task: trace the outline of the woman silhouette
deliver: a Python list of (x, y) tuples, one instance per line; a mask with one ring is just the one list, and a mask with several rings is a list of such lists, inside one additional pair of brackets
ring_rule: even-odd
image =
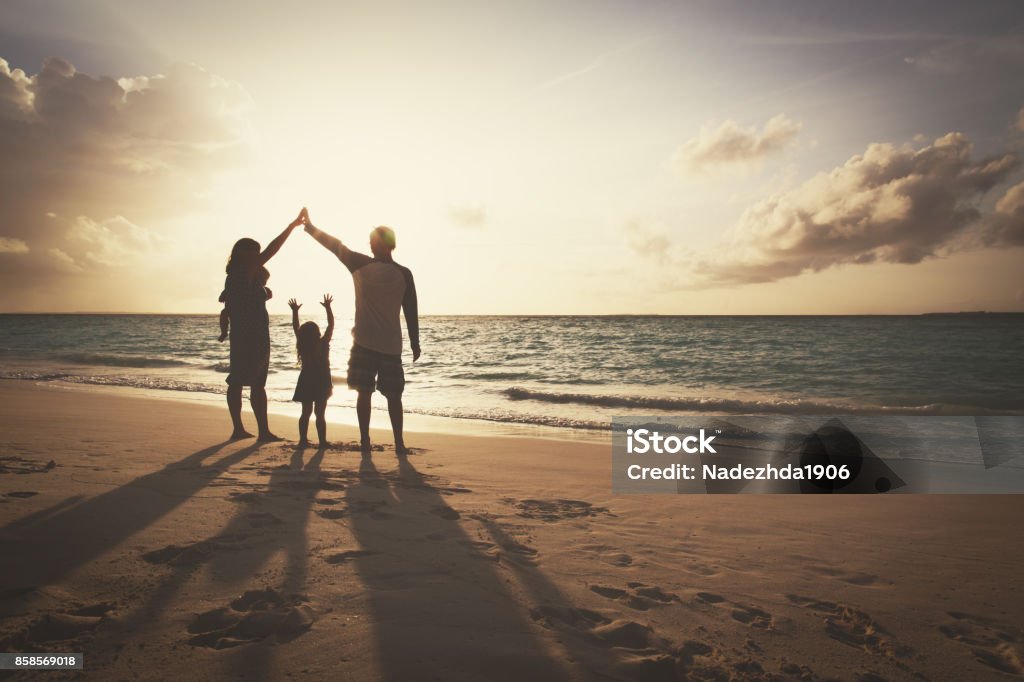
[(230, 368), (226, 381), (228, 385), (227, 402), (233, 425), (231, 440), (252, 437), (244, 428), (241, 418), (242, 390), (244, 386), (250, 386), (250, 402), (257, 422), (259, 442), (281, 440), (268, 429), (267, 398), (265, 387), (269, 367), (270, 351), (269, 319), (266, 307), (270, 292), (265, 286), (267, 273), (264, 266), (280, 249), (296, 226), (301, 225), (307, 209), (303, 208), (297, 217), (262, 252), (258, 242), (250, 238), (242, 238), (234, 244), (227, 264), (224, 290), (221, 296), (230, 321)]

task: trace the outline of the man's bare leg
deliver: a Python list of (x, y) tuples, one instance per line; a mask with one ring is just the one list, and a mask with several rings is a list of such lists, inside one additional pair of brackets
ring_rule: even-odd
[(254, 412), (258, 426), (258, 441), (263, 442), (271, 442), (283, 440), (281, 438), (270, 432), (268, 424), (267, 405), (267, 395), (264, 387), (252, 387), (250, 390), (250, 403)]
[(244, 428), (241, 417), (242, 401), (242, 385), (229, 385), (227, 392), (227, 403), (233, 426), (233, 431), (230, 438), (232, 440), (247, 438), (251, 438), (252, 434), (248, 433)]
[(370, 451), (371, 445), (369, 429), (372, 391), (359, 391), (357, 399), (357, 416), (359, 424), (361, 449), (364, 453)]
[(403, 422), (404, 420), (403, 407), (401, 396), (395, 397), (388, 397), (388, 409), (394, 437), (396, 452), (399, 455), (407, 455), (408, 451), (404, 443), (403, 430)]

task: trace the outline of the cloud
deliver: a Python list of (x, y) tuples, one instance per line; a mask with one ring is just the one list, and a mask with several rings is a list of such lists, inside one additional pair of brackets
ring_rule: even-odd
[(473, 229), (482, 227), (486, 224), (487, 216), (486, 206), (480, 204), (462, 204), (450, 206), (448, 210), (448, 215), (450, 219), (456, 226)]
[(942, 75), (965, 73), (976, 71), (989, 72), (1005, 68), (1018, 69), (1024, 62), (1024, 45), (1016, 34), (1003, 36), (959, 37), (937, 43), (918, 53), (904, 58), (904, 62), (926, 72)]
[(38, 73), (30, 75), (0, 59), (0, 219), (8, 239), (24, 244), (28, 253), (17, 266), (0, 272), (0, 290), (26, 289), (49, 278), (107, 268), (124, 262), (152, 246), (154, 237), (147, 227), (202, 208), (214, 176), (245, 158), (249, 148), (247, 117), (253, 102), (240, 86), (225, 80), (193, 64), (176, 65), (165, 74), (114, 79), (83, 74), (67, 61), (53, 56), (44, 62)]
[(156, 243), (156, 238), (151, 232), (132, 223), (120, 215), (99, 222), (84, 216), (78, 216), (68, 231), (68, 240), (70, 244), (84, 245), (86, 258), (91, 262), (109, 266), (123, 265), (129, 260), (149, 250)]
[(670, 260), (670, 251), (672, 244), (669, 238), (660, 227), (649, 227), (638, 221), (633, 220), (626, 224), (626, 231), (629, 248), (639, 256), (664, 264)]
[(83, 267), (75, 262), (73, 258), (59, 248), (51, 248), (48, 252), (53, 262), (53, 267), (61, 272), (70, 273), (80, 273), (84, 271)]
[(0, 253), (15, 254), (23, 254), (29, 252), (29, 247), (23, 240), (4, 237), (0, 237)]
[(703, 126), (698, 136), (682, 144), (675, 152), (674, 160), (679, 169), (694, 171), (710, 165), (750, 163), (759, 160), (784, 148), (793, 141), (803, 126), (781, 114), (768, 120), (759, 132), (755, 126), (743, 127), (733, 121), (728, 120), (716, 126), (710, 123)]
[(1013, 246), (1024, 246), (1024, 181), (1010, 187), (996, 203), (994, 212), (985, 220), (977, 240), (984, 246), (1008, 247)]
[(1020, 222), (1024, 191), (1018, 184), (997, 203), (995, 216), (983, 216), (978, 204), (989, 191), (1006, 180), (1021, 164), (1011, 151), (982, 159), (972, 159), (972, 147), (965, 134), (950, 133), (919, 149), (878, 143), (829, 172), (819, 174), (794, 189), (766, 198), (746, 210), (731, 233), (717, 248), (694, 259), (689, 268), (705, 285), (767, 282), (845, 264), (890, 263), (910, 264), (961, 249), (983, 246), (1012, 246), (1020, 243)]

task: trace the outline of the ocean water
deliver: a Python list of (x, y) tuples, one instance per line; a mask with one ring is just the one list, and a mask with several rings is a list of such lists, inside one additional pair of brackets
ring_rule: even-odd
[[(423, 356), (415, 365), (406, 351), (407, 389), (404, 403), (408, 412), (445, 417), (589, 429), (609, 429), (612, 415), (690, 414), (1003, 415), (1024, 415), (1024, 315), (962, 315), (912, 316), (732, 317), (495, 317), (427, 316), (421, 319)], [(216, 315), (0, 315), (0, 378), (130, 386), (215, 396), (224, 392), (229, 347), (217, 342), (218, 323)], [(267, 393), (278, 406), (289, 403), (298, 373), (289, 316), (271, 316), (272, 360)], [(330, 407), (354, 407), (354, 395), (344, 385), (351, 319), (339, 316), (331, 357), (336, 389)]]

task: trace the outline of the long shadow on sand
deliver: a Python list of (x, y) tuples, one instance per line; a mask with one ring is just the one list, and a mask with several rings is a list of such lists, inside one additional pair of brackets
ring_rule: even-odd
[(0, 559), (0, 585), (29, 588), (53, 584), (154, 523), (178, 507), (208, 485), (228, 467), (243, 460), (258, 449), (258, 444), (242, 448), (208, 464), (203, 463), (229, 444), (224, 442), (198, 451), (161, 469), (72, 506), (61, 505), (29, 518), (13, 521), (0, 529), (0, 537), (4, 538)]
[[(232, 598), (204, 613), (197, 615), (182, 634), (191, 646), (225, 651), (216, 667), (245, 680), (260, 680), (275, 676), (272, 665), (276, 643), (301, 635), (313, 622), (304, 606), (308, 599), (305, 588), (308, 569), (307, 524), (316, 492), (323, 487), (319, 471), (325, 451), (318, 450), (304, 463), (305, 448), (297, 448), (286, 466), (257, 465), (268, 477), (265, 489), (245, 492), (236, 497), (237, 510), (220, 530), (206, 539), (183, 546), (173, 545), (144, 554), (143, 559), (169, 569), (149, 596), (107, 636), (115, 641), (126, 632), (137, 633), (160, 627), (162, 620), (199, 570), (207, 571), (207, 585), (229, 587)], [(268, 568), (277, 553), (284, 552), (284, 569)]]
[(380, 676), (383, 680), (434, 679), (564, 679), (572, 675), (562, 653), (543, 641), (529, 615), (529, 607), (520, 602), (499, 565), (500, 557), (486, 551), (483, 542), (468, 535), (458, 522), (460, 514), (448, 504), (441, 490), (429, 484), (406, 458), (400, 458), (397, 476), (380, 474), (369, 457), (362, 458), (359, 476), (346, 490), (350, 526), (360, 549), (349, 554), (356, 570), (367, 591), (368, 606), (376, 633), (376, 650)]

